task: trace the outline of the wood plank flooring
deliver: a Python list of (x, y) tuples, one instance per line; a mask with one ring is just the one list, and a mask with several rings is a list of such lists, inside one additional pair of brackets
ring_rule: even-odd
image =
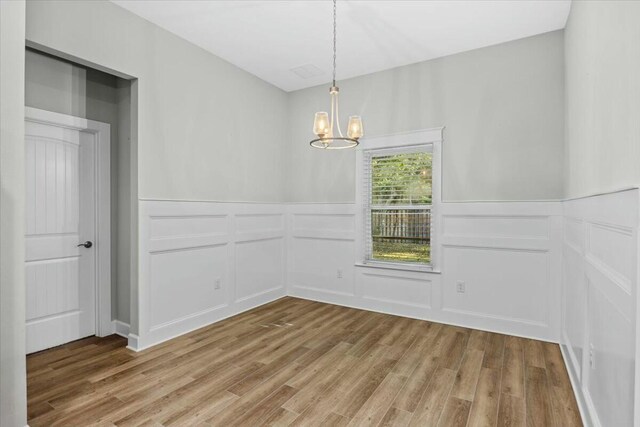
[(29, 421), (31, 427), (60, 425), (177, 426), (343, 426), (347, 425), (418, 426), (575, 426), (582, 425), (558, 345), (543, 342), (336, 306), (287, 297), (138, 353), (126, 349), (123, 337), (89, 338), (27, 356)]

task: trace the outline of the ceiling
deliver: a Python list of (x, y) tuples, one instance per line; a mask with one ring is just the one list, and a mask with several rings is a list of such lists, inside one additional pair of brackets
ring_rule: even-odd
[[(447, 1), (368, 1), (338, 0), (338, 80), (405, 65), (564, 28), (570, 8), (570, 0), (504, 1), (453, 0)], [(311, 1), (269, 1), (111, 0), (119, 5), (286, 91), (290, 91), (330, 82), (332, 57), (332, 4), (331, 0)]]

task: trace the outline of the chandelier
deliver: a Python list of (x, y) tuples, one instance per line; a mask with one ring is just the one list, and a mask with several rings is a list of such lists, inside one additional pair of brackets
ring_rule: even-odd
[(336, 85), (336, 6), (337, 0), (333, 0), (333, 74), (332, 85), (329, 90), (331, 101), (331, 113), (330, 118), (327, 112), (319, 112), (315, 113), (313, 132), (318, 138), (311, 141), (310, 145), (315, 148), (326, 149), (340, 149), (353, 148), (359, 144), (358, 140), (363, 136), (363, 128), (361, 116), (350, 116), (347, 128), (347, 132), (346, 137), (342, 132), (339, 121), (339, 114), (338, 101), (339, 89)]

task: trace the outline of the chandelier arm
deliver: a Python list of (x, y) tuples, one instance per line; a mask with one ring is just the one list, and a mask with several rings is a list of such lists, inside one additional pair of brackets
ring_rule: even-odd
[(310, 141), (310, 145), (315, 148), (330, 150), (336, 150), (347, 149), (355, 147), (360, 144), (357, 139), (345, 137), (334, 137), (332, 138), (318, 138)]

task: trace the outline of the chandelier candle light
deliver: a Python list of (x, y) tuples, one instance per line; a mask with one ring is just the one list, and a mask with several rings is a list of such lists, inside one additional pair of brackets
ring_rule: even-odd
[(310, 145), (315, 148), (328, 149), (338, 149), (353, 148), (359, 144), (358, 140), (363, 136), (363, 128), (362, 121), (360, 116), (350, 116), (347, 131), (347, 136), (344, 136), (340, 128), (339, 119), (338, 97), (339, 89), (336, 85), (336, 6), (337, 0), (333, 0), (333, 76), (332, 85), (329, 91), (331, 99), (331, 114), (330, 119), (327, 112), (319, 112), (315, 113), (313, 131), (318, 138), (311, 141)]

